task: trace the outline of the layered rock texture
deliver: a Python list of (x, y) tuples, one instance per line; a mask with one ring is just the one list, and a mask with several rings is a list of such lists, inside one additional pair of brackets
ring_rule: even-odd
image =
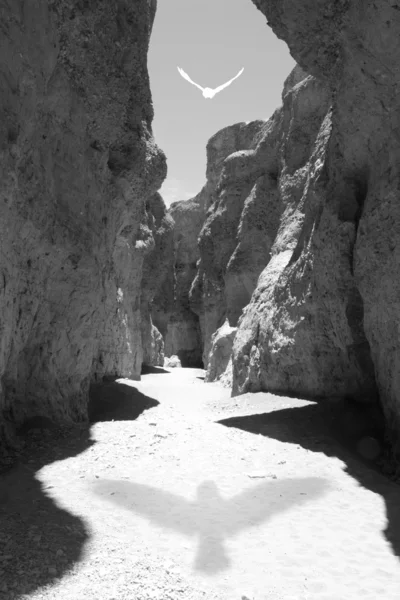
[[(240, 321), (233, 349), (233, 393), (264, 389), (279, 392), (290, 392), (314, 397), (347, 394), (362, 402), (373, 402), (380, 398), (393, 447), (399, 454), (400, 408), (399, 318), (400, 240), (398, 199), (400, 143), (398, 88), (400, 82), (398, 33), (400, 26), (400, 6), (393, 0), (376, 3), (370, 0), (287, 0), (254, 0), (278, 36), (285, 40), (298, 64), (315, 78), (306, 78), (284, 96), (280, 149), (274, 174), (276, 179), (274, 190), (281, 207), (280, 225), (271, 250), (271, 258), (261, 275), (251, 301)], [(265, 200), (269, 205), (272, 195), (266, 194)]]
[(46, 414), (58, 421), (85, 420), (89, 383), (104, 376), (139, 377), (143, 356), (141, 319), (143, 262), (146, 254), (155, 248), (153, 221), (159, 219), (151, 201), (166, 175), (166, 160), (153, 141), (151, 126), (153, 115), (147, 68), (147, 51), (156, 5), (154, 0), (127, 1), (36, 0), (32, 2), (0, 0), (0, 201), (2, 208), (0, 251), (1, 350), (0, 445), (9, 442), (14, 425), (35, 414)]

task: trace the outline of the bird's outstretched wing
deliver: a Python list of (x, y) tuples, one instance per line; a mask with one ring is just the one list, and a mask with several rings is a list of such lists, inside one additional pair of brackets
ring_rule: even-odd
[(248, 488), (227, 501), (224, 511), (224, 517), (228, 530), (232, 535), (252, 525), (260, 524), (270, 518), (275, 514), (286, 511), (294, 505), (302, 504), (329, 491), (329, 483), (325, 478), (308, 477), (267, 481)]
[(218, 93), (219, 92), (228, 86), (237, 78), (241, 75), (244, 70), (244, 68), (242, 68), (236, 76), (231, 79), (227, 82), (213, 89), (214, 93)]
[(102, 496), (110, 502), (115, 503), (132, 512), (148, 518), (149, 521), (161, 526), (177, 531), (188, 536), (198, 533), (195, 516), (195, 510), (192, 502), (166, 491), (160, 490), (151, 486), (128, 481), (103, 479), (95, 482), (92, 488), (97, 495)]
[(189, 76), (182, 68), (178, 67), (177, 66), (178, 71), (182, 77), (192, 84), (199, 88), (199, 89), (203, 91), (204, 89), (203, 87), (193, 81)]

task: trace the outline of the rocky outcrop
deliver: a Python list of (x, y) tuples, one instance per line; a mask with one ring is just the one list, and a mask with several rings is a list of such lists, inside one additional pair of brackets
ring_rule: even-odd
[(211, 339), (211, 348), (209, 354), (209, 359), (205, 379), (206, 382), (221, 381), (229, 386), (231, 382), (232, 356), (232, 349), (237, 329), (236, 327), (231, 327), (227, 319), (223, 325), (214, 333)]
[[(400, 455), (400, 395), (398, 382), (400, 377), (398, 325), (400, 315), (398, 306), (400, 269), (398, 182), (400, 149), (399, 110), (397, 91), (400, 82), (398, 34), (400, 23), (400, 8), (394, 1), (350, 0), (296, 1), (254, 0), (278, 36), (285, 40), (298, 64), (317, 79), (297, 85), (287, 96), (304, 96), (284, 118), (293, 117), (293, 126), (279, 156), (276, 191), (284, 210), (268, 264), (262, 273), (252, 299), (239, 323), (233, 351), (234, 393), (261, 389), (312, 396), (349, 395), (361, 402), (374, 402), (380, 398), (393, 448)], [(295, 116), (305, 110), (314, 96), (306, 98), (300, 88), (318, 85), (317, 80), (332, 90), (332, 107), (328, 110), (320, 101), (319, 118), (313, 120), (314, 139), (311, 144), (300, 143), (306, 133)]]
[(36, 414), (48, 415), (57, 422), (86, 419), (89, 383), (104, 376), (139, 377), (142, 360), (140, 307), (143, 259), (154, 243), (145, 204), (159, 188), (166, 174), (165, 157), (154, 143), (151, 128), (153, 114), (147, 69), (147, 51), (156, 4), (154, 0), (127, 1), (37, 0), (33, 2), (0, 0), (1, 41), (0, 78), (0, 201), (2, 208), (0, 247), (0, 268), (1, 344), (0, 445), (10, 442), (13, 426)]
[(199, 258), (198, 236), (204, 222), (209, 194), (206, 185), (197, 196), (192, 199), (173, 203), (168, 212), (174, 223), (174, 234), (173, 263), (155, 300), (152, 307), (152, 314), (155, 323), (164, 336), (166, 356), (178, 355), (183, 367), (197, 367), (202, 366), (202, 341), (198, 316), (191, 309), (189, 302), (189, 293), (192, 283), (197, 271), (197, 262)]

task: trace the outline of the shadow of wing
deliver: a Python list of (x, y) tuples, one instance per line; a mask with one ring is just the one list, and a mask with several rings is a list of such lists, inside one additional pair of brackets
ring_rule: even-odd
[(196, 516), (196, 511), (192, 502), (169, 492), (146, 485), (127, 481), (103, 479), (94, 483), (92, 488), (97, 495), (134, 513), (141, 515), (159, 526), (168, 528), (189, 536), (193, 535), (198, 532), (198, 524)]
[(311, 499), (323, 494), (329, 487), (328, 481), (322, 478), (296, 478), (292, 479), (276, 480), (264, 482), (252, 487), (237, 495), (227, 502), (224, 517), (229, 533), (235, 533), (254, 525), (262, 523), (274, 515), (287, 510), (292, 506), (305, 503)]

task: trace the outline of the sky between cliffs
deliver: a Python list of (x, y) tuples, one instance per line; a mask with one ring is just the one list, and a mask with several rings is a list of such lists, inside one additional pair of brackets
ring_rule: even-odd
[[(158, 0), (157, 12), (150, 43), (148, 66), (155, 114), (153, 130), (157, 144), (163, 149), (167, 157), (168, 175), (160, 191), (167, 205), (177, 200), (185, 200), (196, 195), (205, 183), (206, 155), (206, 144), (209, 138), (220, 129), (238, 122), (269, 118), (280, 104), (283, 82), (295, 64), (285, 43), (279, 40), (267, 25), (264, 15), (256, 9), (251, 0)], [(243, 74), (227, 88), (215, 96), (212, 100), (203, 98), (200, 90), (183, 79), (177, 71), (177, 66), (181, 67), (200, 85), (214, 88), (228, 80), (244, 67)]]

